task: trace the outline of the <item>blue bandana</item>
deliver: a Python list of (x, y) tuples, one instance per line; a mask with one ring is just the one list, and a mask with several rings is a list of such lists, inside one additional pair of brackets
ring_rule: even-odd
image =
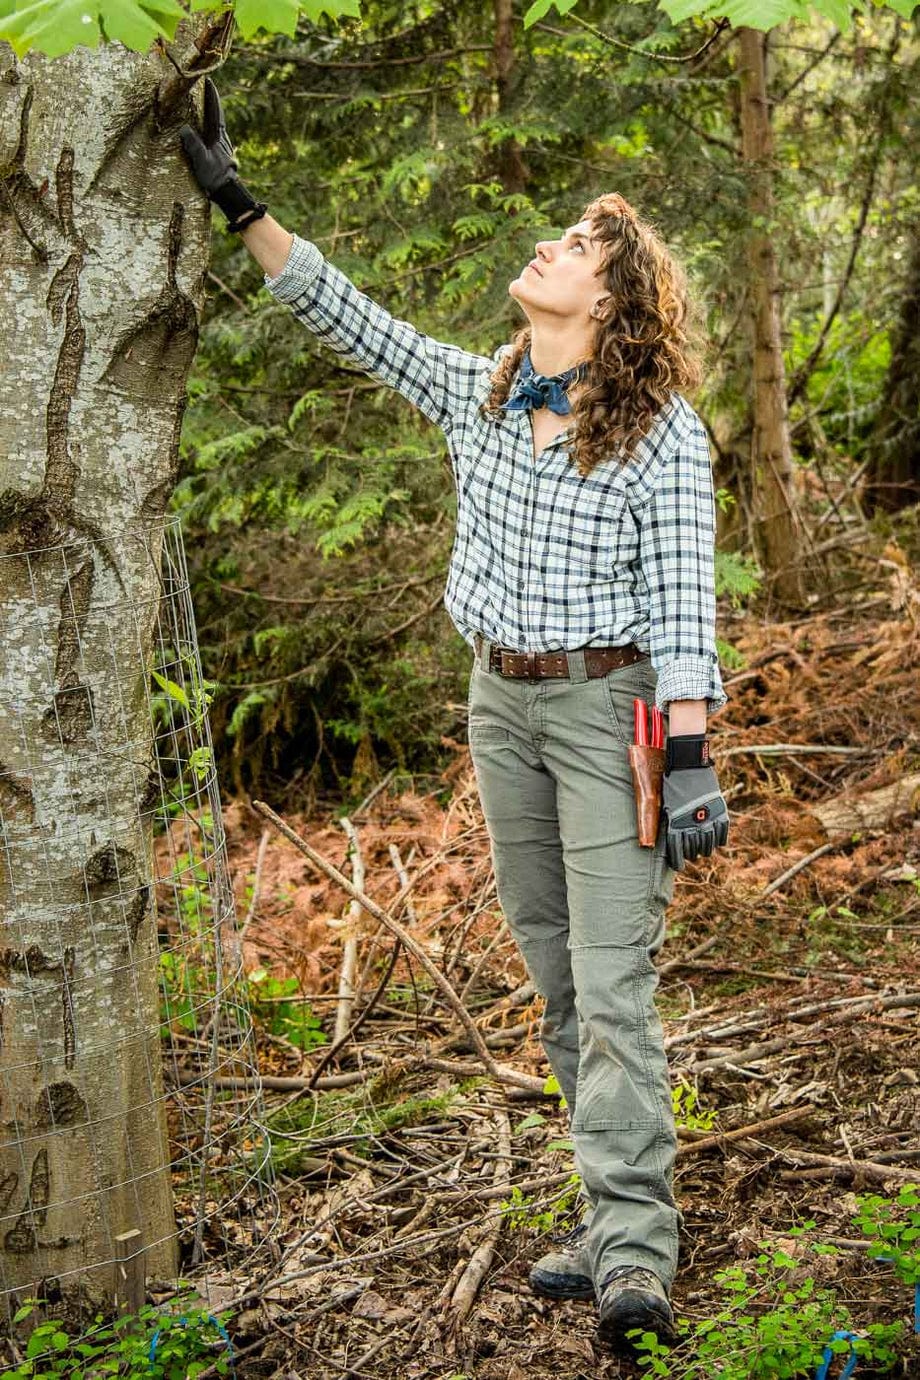
[(566, 393), (571, 384), (584, 378), (588, 369), (587, 363), (582, 363), (556, 376), (545, 376), (533, 371), (529, 349), (524, 353), (517, 383), (502, 408), (510, 412), (537, 409), (545, 406), (551, 411), (559, 415), (569, 415), (571, 408)]

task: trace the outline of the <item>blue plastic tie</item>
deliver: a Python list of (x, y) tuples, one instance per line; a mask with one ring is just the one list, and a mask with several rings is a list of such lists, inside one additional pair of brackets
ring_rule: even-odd
[[(233, 1345), (230, 1337), (224, 1325), (214, 1315), (206, 1314), (206, 1320), (213, 1324), (226, 1344), (230, 1361), (230, 1372), (232, 1376), (236, 1375), (235, 1369)], [(155, 1361), (159, 1338), (163, 1329), (159, 1327), (155, 1332), (152, 1339), (149, 1355), (149, 1363), (152, 1368)], [(188, 1325), (189, 1319), (184, 1315), (171, 1318), (171, 1324)]]
[[(848, 1380), (855, 1372), (858, 1362), (858, 1354), (854, 1351), (852, 1342), (859, 1339), (858, 1334), (845, 1330), (837, 1330), (830, 1341), (845, 1340), (850, 1341), (850, 1352), (845, 1365), (839, 1376), (839, 1380)], [(814, 1380), (828, 1380), (829, 1369), (836, 1355), (829, 1344), (824, 1351), (822, 1360)]]
[[(920, 1334), (920, 1282), (915, 1287), (914, 1304), (914, 1329), (915, 1333)], [(874, 1258), (889, 1263), (893, 1261), (893, 1257), (889, 1256), (878, 1256)]]

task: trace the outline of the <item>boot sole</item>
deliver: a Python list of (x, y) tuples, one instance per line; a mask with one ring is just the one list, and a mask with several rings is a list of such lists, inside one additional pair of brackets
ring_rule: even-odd
[(678, 1338), (673, 1322), (667, 1315), (648, 1304), (640, 1294), (627, 1292), (618, 1297), (616, 1309), (605, 1317), (601, 1317), (598, 1327), (598, 1338), (612, 1349), (629, 1358), (635, 1359), (637, 1354), (633, 1341), (625, 1335), (636, 1328), (645, 1332), (654, 1332), (661, 1344), (672, 1347)]
[(554, 1300), (564, 1301), (576, 1299), (595, 1300), (595, 1291), (593, 1282), (590, 1278), (582, 1276), (543, 1276), (531, 1273), (528, 1280), (534, 1292), (541, 1296)]

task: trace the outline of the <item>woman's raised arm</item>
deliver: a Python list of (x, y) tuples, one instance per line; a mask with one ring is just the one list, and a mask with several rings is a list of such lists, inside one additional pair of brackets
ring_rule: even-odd
[(226, 128), (219, 93), (210, 78), (205, 78), (201, 132), (185, 124), (180, 130), (180, 140), (198, 184), (228, 218), (228, 229), (239, 234), (266, 274), (266, 284), (277, 299), (289, 305), (299, 320), (334, 350), (404, 396), (446, 432), (468, 402), (484, 370), (491, 366), (491, 359), (433, 339), (400, 320), (358, 290), (343, 273), (327, 262), (316, 245), (284, 230), (255, 199), (238, 177), (238, 164)]
[(281, 227), (271, 216), (266, 214), (243, 228), (240, 233), (246, 247), (269, 277), (275, 277), (281, 273), (288, 261), (294, 238), (292, 234)]

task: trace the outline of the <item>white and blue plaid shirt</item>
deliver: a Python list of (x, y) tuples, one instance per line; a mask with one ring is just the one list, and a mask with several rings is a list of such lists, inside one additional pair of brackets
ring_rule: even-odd
[(660, 708), (677, 699), (706, 699), (709, 714), (726, 704), (715, 644), (714, 574), (715, 508), (708, 439), (699, 417), (681, 395), (673, 392), (626, 465), (612, 458), (581, 478), (571, 460), (566, 433), (555, 437), (535, 460), (530, 412), (502, 412), (498, 421), (478, 413), (490, 390), (490, 374), (509, 345), (502, 345), (490, 359), (438, 341), (395, 318), (362, 293), (309, 242), (295, 235), (287, 265), (264, 283), (323, 342), (379, 380), (399, 391), (446, 434), (457, 491), (457, 523), (444, 604), (459, 633), (472, 645), (476, 634), (511, 649), (544, 652), (636, 642), (658, 674), (656, 700)]

